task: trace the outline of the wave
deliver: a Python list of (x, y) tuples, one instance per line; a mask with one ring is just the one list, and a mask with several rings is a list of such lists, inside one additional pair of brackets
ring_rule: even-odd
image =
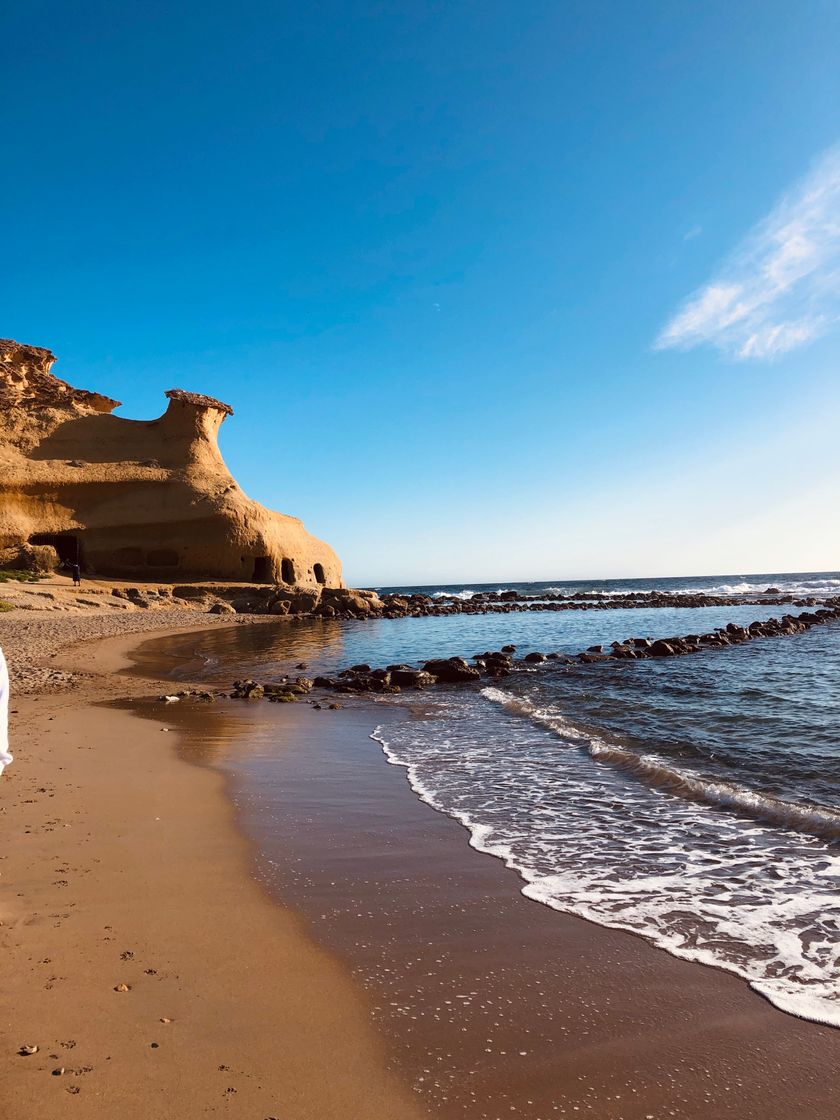
[[(466, 588), (458, 591), (444, 590), (437, 590), (431, 593), (431, 598), (442, 599), (455, 599), (466, 601), (477, 595), (488, 593), (486, 589), (480, 591)], [(528, 592), (524, 592), (518, 587), (513, 586), (511, 587), (498, 587), (491, 593), (500, 594), (510, 591), (515, 591), (520, 594), (528, 594)]]
[[(642, 936), (671, 955), (733, 972), (781, 1010), (807, 1020), (840, 1027), (840, 989), (837, 976), (836, 931), (840, 918), (840, 855), (826, 842), (840, 838), (840, 812), (787, 801), (725, 782), (708, 780), (602, 740), (569, 722), (562, 713), (490, 686), (470, 702), (444, 703), (416, 718), (377, 728), (373, 734), (389, 763), (405, 768), (409, 784), (423, 801), (464, 824), (472, 847), (499, 858), (523, 880), (522, 894), (558, 911)], [(505, 724), (487, 712), (485, 701), (503, 708), (515, 718)]]
[[(689, 584), (670, 579), (643, 581), (647, 586), (638, 586), (634, 581), (618, 582), (609, 587), (579, 582), (575, 584), (514, 583), (494, 588), (496, 594), (513, 591), (531, 597), (543, 595), (564, 595), (572, 597), (583, 595), (613, 598), (628, 595), (649, 594), (654, 590), (673, 595), (746, 596), (763, 596), (769, 587), (777, 588), (780, 594), (801, 597), (814, 597), (840, 594), (840, 579), (835, 576), (824, 576), (787, 578), (781, 575), (769, 575), (758, 581), (735, 577), (729, 582), (715, 583), (704, 583), (700, 580)], [(486, 587), (479, 589), (464, 587), (457, 590), (438, 589), (431, 592), (431, 597), (438, 599), (456, 599), (465, 601), (490, 590)]]
[(755, 583), (745, 581), (707, 586), (683, 587), (676, 589), (676, 593), (701, 593), (711, 595), (763, 595), (769, 586), (778, 588), (780, 593), (798, 596), (813, 596), (834, 594), (840, 587), (840, 579), (832, 578), (795, 581), (780, 579), (776, 582), (772, 580)]
[(574, 727), (558, 713), (538, 707), (525, 698), (515, 696), (493, 687), (482, 689), (482, 695), (509, 710), (522, 715), (555, 732), (560, 738), (580, 745), (597, 761), (617, 767), (649, 785), (685, 799), (741, 812), (757, 820), (829, 840), (840, 839), (840, 813), (829, 808), (789, 801), (732, 783), (704, 778), (665, 764), (654, 756), (645, 756), (613, 744), (609, 744)]

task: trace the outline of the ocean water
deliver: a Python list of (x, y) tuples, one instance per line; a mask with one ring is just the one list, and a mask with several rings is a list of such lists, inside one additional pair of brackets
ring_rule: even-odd
[(717, 576), (591, 580), (456, 584), (428, 586), (377, 587), (380, 592), (428, 593), (437, 598), (450, 597), (467, 600), (482, 592), (518, 591), (526, 595), (594, 593), (606, 596), (617, 593), (663, 591), (673, 593), (752, 596), (759, 595), (769, 587), (775, 587), (784, 593), (802, 597), (840, 594), (840, 575), (836, 572), (822, 573), (797, 573), (733, 574)]
[[(419, 798), (465, 825), (465, 842), (502, 860), (522, 879), (522, 892), (535, 902), (644, 937), (671, 954), (734, 972), (783, 1011), (840, 1027), (840, 623), (833, 622), (797, 636), (756, 640), (742, 646), (672, 659), (564, 666), (551, 663), (476, 688), (437, 688), (378, 701), (404, 708), (407, 716), (371, 731), (389, 763), (400, 766)], [(333, 671), (363, 660), (375, 665), (458, 654), (467, 656), (514, 641), (520, 655), (532, 649), (569, 652), (631, 636), (665, 637), (780, 615), (788, 608), (740, 605), (710, 608), (649, 608), (384, 620), (343, 625), (314, 620), (291, 627), (239, 627), (169, 640), (182, 674), (227, 680), (233, 668), (268, 681), (307, 661), (311, 671)], [(797, 595), (832, 595), (840, 589), (840, 573), (625, 581), (624, 589), (701, 590), (750, 595), (772, 586)], [(525, 592), (623, 589), (619, 584), (506, 585)], [(474, 585), (427, 590), (462, 594), (482, 589)]]

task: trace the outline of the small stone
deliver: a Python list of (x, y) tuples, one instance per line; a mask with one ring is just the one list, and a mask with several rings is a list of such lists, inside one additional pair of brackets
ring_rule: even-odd
[(65, 1067), (57, 1067), (52, 1070), (52, 1076), (62, 1076), (65, 1072)]
[(25, 1044), (20, 1047), (18, 1054), (22, 1056), (28, 1056), (37, 1053), (39, 1049), (38, 1045), (31, 1045)]
[(116, 985), (113, 990), (117, 992), (127, 992), (131, 990), (131, 986), (125, 983), (121, 983)]
[(159, 1044), (156, 1042), (151, 1042), (150, 1044), (150, 1048), (159, 1048)]
[(161, 1017), (159, 1021), (164, 1024), (168, 1024), (172, 1022), (173, 1021), (171, 1018), (167, 1017)]

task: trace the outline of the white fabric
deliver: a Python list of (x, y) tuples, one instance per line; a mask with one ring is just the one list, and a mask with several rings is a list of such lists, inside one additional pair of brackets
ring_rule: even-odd
[(7, 765), (13, 761), (12, 756), (9, 752), (8, 729), (9, 681), (7, 666), (1, 646), (0, 648), (0, 775)]

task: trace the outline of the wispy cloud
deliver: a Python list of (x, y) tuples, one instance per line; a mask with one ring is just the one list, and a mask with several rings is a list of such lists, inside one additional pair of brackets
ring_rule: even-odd
[(815, 339), (840, 321), (840, 145), (825, 152), (809, 173), (790, 190), (723, 263), (710, 282), (690, 296), (662, 330), (654, 345), (658, 349), (689, 349), (706, 343), (737, 359), (770, 359)]

